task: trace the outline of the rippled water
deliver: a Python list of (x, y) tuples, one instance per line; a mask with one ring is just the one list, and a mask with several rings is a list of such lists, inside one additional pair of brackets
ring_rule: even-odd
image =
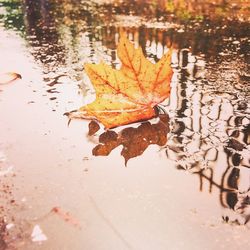
[[(141, 2), (137, 7), (132, 3), (101, 4), (96, 1), (27, 1), (0, 1), (0, 64), (2, 72), (13, 71), (21, 74), (23, 79), (5, 86), (0, 84), (0, 110), (1, 114), (0, 129), (0, 185), (2, 192), (0, 210), (0, 249), (95, 249), (223, 249), (230, 246), (231, 249), (246, 249), (250, 246), (249, 237), (250, 203), (250, 126), (249, 23), (230, 20), (183, 21), (164, 14), (156, 8)], [(120, 33), (122, 29), (126, 31), (130, 40), (141, 47), (151, 61), (157, 62), (171, 45), (175, 49), (172, 59), (174, 73), (171, 84), (171, 97), (160, 106), (169, 114), (165, 126), (158, 126), (159, 118), (144, 124), (138, 123), (132, 128), (116, 128), (110, 137), (102, 130), (92, 137), (87, 135), (88, 123), (74, 121), (67, 127), (68, 119), (62, 114), (76, 109), (94, 99), (94, 92), (84, 70), (83, 63), (97, 63), (102, 60), (116, 68), (120, 66), (116, 51)], [(136, 131), (134, 139), (140, 146), (141, 127), (147, 127), (154, 138), (159, 137), (158, 145), (147, 144), (147, 150), (129, 148), (129, 131)], [(108, 156), (98, 156), (97, 145), (105, 135), (105, 143), (114, 142), (114, 136), (123, 139), (116, 141)], [(127, 145), (126, 153), (130, 159), (125, 167), (124, 160), (120, 153)], [(153, 131), (154, 125), (162, 134), (155, 135)]]

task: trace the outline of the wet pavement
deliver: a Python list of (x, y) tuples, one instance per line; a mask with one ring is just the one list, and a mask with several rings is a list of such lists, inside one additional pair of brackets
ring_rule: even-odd
[[(107, 4), (96, 1), (27, 1), (0, 1), (0, 73), (15, 72), (23, 77), (7, 84), (0, 84), (0, 241), (0, 249), (85, 249), (89, 250), (116, 249), (248, 249), (250, 245), (249, 234), (250, 218), (250, 126), (249, 23), (235, 11), (237, 18), (221, 16), (217, 20), (210, 16), (190, 18), (166, 13), (159, 7), (139, 0), (136, 7), (132, 0)], [(159, 106), (168, 114), (161, 113), (158, 118), (106, 131), (102, 128), (92, 135), (88, 135), (89, 121), (73, 121), (68, 125), (68, 119), (64, 113), (77, 109), (95, 98), (93, 89), (83, 67), (83, 63), (97, 63), (102, 60), (116, 68), (120, 66), (116, 51), (120, 30), (125, 30), (130, 40), (141, 47), (151, 62), (157, 62), (171, 46), (175, 49), (172, 58), (173, 76), (171, 84), (171, 97)], [(100, 149), (105, 149), (106, 157)]]

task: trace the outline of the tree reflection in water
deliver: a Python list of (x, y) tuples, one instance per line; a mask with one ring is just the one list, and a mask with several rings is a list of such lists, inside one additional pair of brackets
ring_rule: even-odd
[[(250, 129), (247, 109), (247, 105), (240, 105), (248, 97), (249, 93), (243, 91), (238, 93), (234, 88), (238, 85), (244, 85), (245, 83), (239, 81), (239, 76), (232, 56), (231, 61), (220, 61), (220, 65), (215, 65), (218, 67), (209, 68), (209, 61), (207, 62), (208, 66), (203, 69), (196, 67), (193, 55), (182, 50), (178, 56), (176, 61), (179, 77), (173, 84), (173, 88), (176, 88), (177, 98), (171, 96), (169, 108), (175, 113), (174, 118), (173, 128), (171, 136), (172, 139), (167, 148), (167, 153), (168, 157), (172, 157), (177, 163), (177, 168), (187, 170), (194, 174), (199, 176), (200, 182), (200, 190), (203, 191), (205, 182), (209, 182), (209, 192), (212, 192), (213, 187), (218, 188), (220, 193), (220, 202), (222, 207), (230, 209), (241, 216), (231, 219), (236, 223), (247, 223), (250, 218), (249, 203), (250, 185), (249, 148)], [(199, 78), (196, 77), (200, 70), (205, 71), (205, 78)], [(228, 75), (228, 70), (231, 74), (230, 86), (224, 77)], [(226, 222), (230, 221), (227, 215), (223, 217)], [(244, 61), (239, 63), (239, 67), (244, 67)], [(171, 107), (173, 99), (175, 102), (175, 108)], [(217, 76), (215, 80), (211, 79), (212, 74)]]

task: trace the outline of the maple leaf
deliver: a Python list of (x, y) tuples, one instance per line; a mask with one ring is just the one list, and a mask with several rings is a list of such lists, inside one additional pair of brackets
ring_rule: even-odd
[(133, 45), (127, 38), (125, 34), (122, 34), (118, 45), (118, 56), (123, 66), (118, 70), (111, 67), (102, 62), (99, 64), (85, 64), (85, 70), (89, 77), (94, 87), (96, 94), (96, 98), (94, 102), (82, 107), (76, 112), (70, 113), (69, 118), (75, 118), (96, 119), (102, 123), (106, 128), (110, 128), (119, 126), (142, 120), (146, 120), (156, 116), (155, 106), (167, 98), (170, 93), (170, 83), (173, 72), (170, 65), (172, 49), (166, 54), (155, 64), (151, 63), (143, 54), (141, 47), (136, 49)]

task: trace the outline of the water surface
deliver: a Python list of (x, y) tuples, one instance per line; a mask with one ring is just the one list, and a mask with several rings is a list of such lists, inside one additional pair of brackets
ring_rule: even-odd
[[(250, 245), (249, 239), (250, 201), (250, 157), (249, 56), (249, 22), (243, 18), (214, 18), (208, 14), (201, 18), (188, 18), (163, 12), (161, 8), (139, 0), (136, 7), (132, 0), (121, 3), (103, 4), (97, 1), (0, 1), (0, 72), (14, 71), (22, 75), (22, 79), (6, 85), (0, 85), (0, 185), (1, 191), (0, 204), (0, 249), (189, 249), (248, 249)], [(72, 121), (68, 127), (68, 120), (64, 113), (78, 108), (94, 99), (94, 91), (84, 71), (84, 63), (97, 63), (102, 60), (116, 68), (120, 66), (116, 51), (120, 30), (125, 30), (136, 46), (140, 45), (151, 62), (157, 62), (171, 46), (175, 49), (172, 58), (173, 76), (171, 84), (171, 97), (160, 105), (168, 115), (164, 126), (158, 126), (159, 118), (150, 121), (112, 130), (112, 135), (124, 133), (129, 129), (141, 136), (140, 127), (147, 126), (149, 130), (156, 126), (161, 133), (159, 137), (165, 143), (154, 143), (138, 156), (130, 159), (125, 168), (125, 160), (121, 155), (122, 145), (115, 147), (108, 156), (95, 156), (99, 138), (106, 133), (102, 127), (94, 136), (88, 136), (88, 121)], [(137, 136), (135, 140), (139, 145), (141, 137)], [(106, 136), (111, 142), (113, 137)]]

